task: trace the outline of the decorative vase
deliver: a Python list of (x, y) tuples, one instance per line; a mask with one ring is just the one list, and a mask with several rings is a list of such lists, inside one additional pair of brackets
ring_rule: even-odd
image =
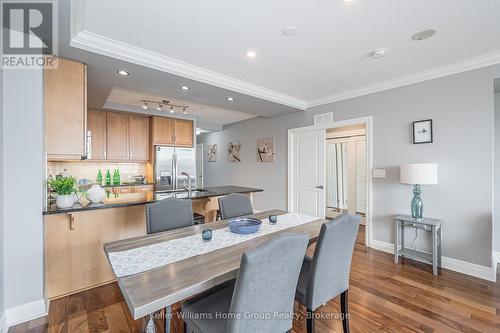
[(106, 194), (104, 189), (98, 184), (93, 184), (87, 192), (86, 196), (88, 200), (89, 200), (93, 203), (100, 203), (104, 198)]
[(72, 195), (57, 195), (56, 200), (56, 204), (58, 208), (68, 208), (74, 205), (74, 196)]
[(420, 185), (414, 185), (414, 187), (413, 192), (414, 196), (411, 202), (411, 214), (412, 218), (419, 220), (421, 220), (423, 216), (423, 202), (420, 196), (421, 193), (421, 189)]

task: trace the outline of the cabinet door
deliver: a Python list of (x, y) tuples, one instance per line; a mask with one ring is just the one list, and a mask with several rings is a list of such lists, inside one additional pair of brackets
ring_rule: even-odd
[(170, 145), (174, 144), (174, 122), (172, 118), (158, 117), (154, 116), (151, 120), (152, 122), (152, 134), (153, 144), (166, 145)]
[(78, 160), (85, 154), (86, 118), (86, 66), (80, 63), (60, 58), (58, 59), (58, 69), (48, 69), (44, 70), (44, 100), (45, 116), (46, 138), (46, 151), (49, 160), (56, 160), (60, 159), (69, 160), (73, 159)]
[(129, 131), (130, 153), (130, 160), (141, 161), (149, 161), (149, 149), (150, 151), (149, 143), (150, 139), (149, 130), (149, 118), (141, 116), (130, 115)]
[(175, 128), (174, 137), (176, 146), (193, 147), (193, 121), (188, 120), (175, 119), (175, 123), (174, 128)]
[(89, 159), (94, 160), (106, 160), (106, 113), (99, 111), (87, 110), (87, 128), (91, 133), (91, 150), (89, 155)]
[(106, 136), (107, 140), (107, 160), (129, 160), (129, 115), (120, 113), (107, 112), (107, 131)]

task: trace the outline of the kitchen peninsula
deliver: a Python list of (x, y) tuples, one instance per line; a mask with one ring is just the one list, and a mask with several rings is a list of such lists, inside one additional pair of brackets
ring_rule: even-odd
[[(60, 209), (52, 205), (44, 210), (45, 247), (46, 263), (46, 293), (49, 300), (114, 281), (114, 276), (102, 249), (104, 243), (124, 239), (146, 235), (145, 204), (156, 201), (153, 192), (122, 194), (118, 200), (111, 199), (99, 204), (91, 204), (85, 198), (71, 208)], [(190, 195), (188, 191), (171, 192), (174, 197), (192, 200), (193, 212), (205, 216), (205, 222), (209, 223), (215, 220), (219, 197), (233, 193), (240, 193), (252, 196), (255, 192), (261, 192), (261, 189), (233, 186), (222, 186), (193, 190)]]

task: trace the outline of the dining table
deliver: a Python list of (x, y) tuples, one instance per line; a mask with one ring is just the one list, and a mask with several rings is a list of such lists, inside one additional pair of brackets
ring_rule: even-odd
[[(155, 332), (153, 321), (154, 314), (163, 309), (169, 309), (173, 305), (236, 278), (242, 255), (246, 251), (251, 250), (282, 233), (308, 233), (311, 244), (316, 241), (322, 224), (327, 220), (316, 217), (287, 212), (282, 210), (269, 210), (247, 216), (261, 220), (263, 224), (271, 224), (267, 218), (271, 215), (277, 215), (279, 228), (271, 229), (260, 228), (268, 231), (231, 243), (227, 246), (220, 245), (207, 252), (203, 251), (190, 253), (189, 243), (201, 239), (203, 229), (212, 229), (214, 239), (227, 232), (229, 219), (186, 227), (149, 235), (111, 242), (104, 244), (104, 250), (112, 268), (119, 286), (132, 317), (137, 319), (149, 316), (145, 332)], [(170, 316), (166, 315), (165, 332), (170, 332)], [(290, 228), (285, 222), (293, 217), (295, 221), (302, 219), (299, 224), (290, 223)], [(169, 253), (175, 243), (180, 253)], [(165, 255), (175, 257), (164, 259)], [(158, 258), (148, 259), (158, 255)]]

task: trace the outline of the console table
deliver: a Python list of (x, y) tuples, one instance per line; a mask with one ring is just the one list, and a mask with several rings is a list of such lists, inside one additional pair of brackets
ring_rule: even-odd
[[(397, 264), (400, 256), (401, 256), (431, 264), (433, 267), (433, 274), (438, 276), (438, 267), (441, 267), (441, 240), (442, 220), (427, 218), (423, 218), (419, 220), (415, 219), (408, 215), (394, 215), (395, 231), (394, 262)], [(430, 233), (432, 238), (432, 244), (431, 253), (410, 249), (404, 247), (404, 231), (405, 227), (410, 227), (424, 230)]]

